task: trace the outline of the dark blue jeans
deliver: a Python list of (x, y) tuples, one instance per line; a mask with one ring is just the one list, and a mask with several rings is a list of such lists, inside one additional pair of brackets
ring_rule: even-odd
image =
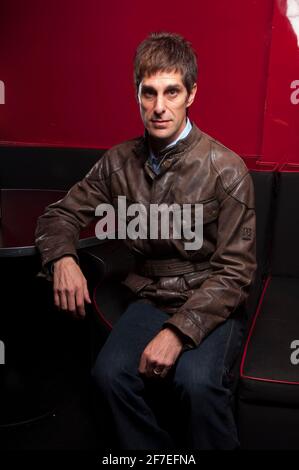
[(197, 348), (182, 353), (166, 378), (144, 378), (138, 371), (140, 357), (147, 344), (160, 330), (168, 314), (146, 303), (134, 302), (128, 308), (114, 327), (97, 358), (92, 374), (96, 384), (97, 396), (102, 408), (109, 411), (109, 420), (112, 424), (116, 441), (113, 443), (119, 449), (172, 449), (176, 446), (183, 449), (235, 449), (239, 445), (232, 407), (232, 398), (230, 370), (240, 348), (244, 327), (242, 319), (230, 318), (211, 332)]

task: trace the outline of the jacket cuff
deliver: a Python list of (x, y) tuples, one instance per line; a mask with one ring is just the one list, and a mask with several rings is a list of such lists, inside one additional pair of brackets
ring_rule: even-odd
[(53, 264), (60, 259), (64, 257), (69, 256), (73, 257), (74, 259), (77, 263), (79, 266), (79, 258), (77, 254), (78, 253), (70, 252), (66, 252), (64, 253), (47, 260), (44, 260), (42, 264), (44, 269), (48, 271), (52, 274), (53, 274)]
[(38, 277), (44, 278), (49, 281), (53, 281), (54, 267), (54, 263), (60, 259), (66, 256), (72, 256), (78, 265), (79, 265), (79, 259), (77, 255), (78, 254), (69, 253), (67, 253), (63, 255), (48, 262), (43, 264), (41, 271), (37, 274), (37, 278)]
[(168, 323), (164, 323), (163, 328), (163, 329), (167, 328), (170, 329), (175, 332), (176, 335), (182, 340), (183, 344), (183, 348), (182, 352), (193, 349), (196, 346), (193, 340), (184, 334), (183, 334), (181, 330), (178, 329), (175, 325)]
[(178, 312), (169, 318), (163, 325), (165, 327), (169, 326), (177, 329), (183, 335), (188, 338), (187, 343), (195, 347), (199, 345), (202, 341), (206, 335), (203, 329), (196, 323), (193, 320), (186, 312)]

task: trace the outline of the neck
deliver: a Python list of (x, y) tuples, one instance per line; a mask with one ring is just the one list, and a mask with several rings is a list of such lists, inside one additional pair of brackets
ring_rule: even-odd
[(168, 145), (173, 141), (176, 139), (172, 139), (172, 141), (170, 141), (166, 139), (156, 139), (151, 136), (149, 136), (149, 144), (154, 154), (158, 154), (161, 151)]
[(181, 135), (187, 124), (187, 115), (184, 122), (184, 125), (181, 130), (180, 130), (176, 136), (170, 139), (159, 139), (154, 137), (149, 134), (148, 133), (149, 144), (154, 154), (158, 154), (158, 153), (169, 145), (176, 141), (179, 136)]

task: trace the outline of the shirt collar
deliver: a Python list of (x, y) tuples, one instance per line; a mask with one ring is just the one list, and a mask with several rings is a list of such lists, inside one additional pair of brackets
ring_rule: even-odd
[(188, 135), (192, 128), (192, 125), (188, 117), (187, 118), (187, 119), (185, 127), (176, 140), (166, 146), (166, 148), (168, 148), (172, 146), (176, 145), (176, 143), (180, 140), (184, 139)]

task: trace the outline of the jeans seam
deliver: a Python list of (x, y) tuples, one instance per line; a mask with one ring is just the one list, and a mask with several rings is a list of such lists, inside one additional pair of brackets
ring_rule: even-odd
[(232, 320), (231, 328), (230, 329), (229, 336), (227, 341), (225, 350), (224, 355), (224, 370), (225, 374), (228, 374), (230, 370), (230, 369), (226, 364), (226, 360), (229, 348), (230, 343), (232, 338), (232, 334), (234, 329), (234, 321)]

